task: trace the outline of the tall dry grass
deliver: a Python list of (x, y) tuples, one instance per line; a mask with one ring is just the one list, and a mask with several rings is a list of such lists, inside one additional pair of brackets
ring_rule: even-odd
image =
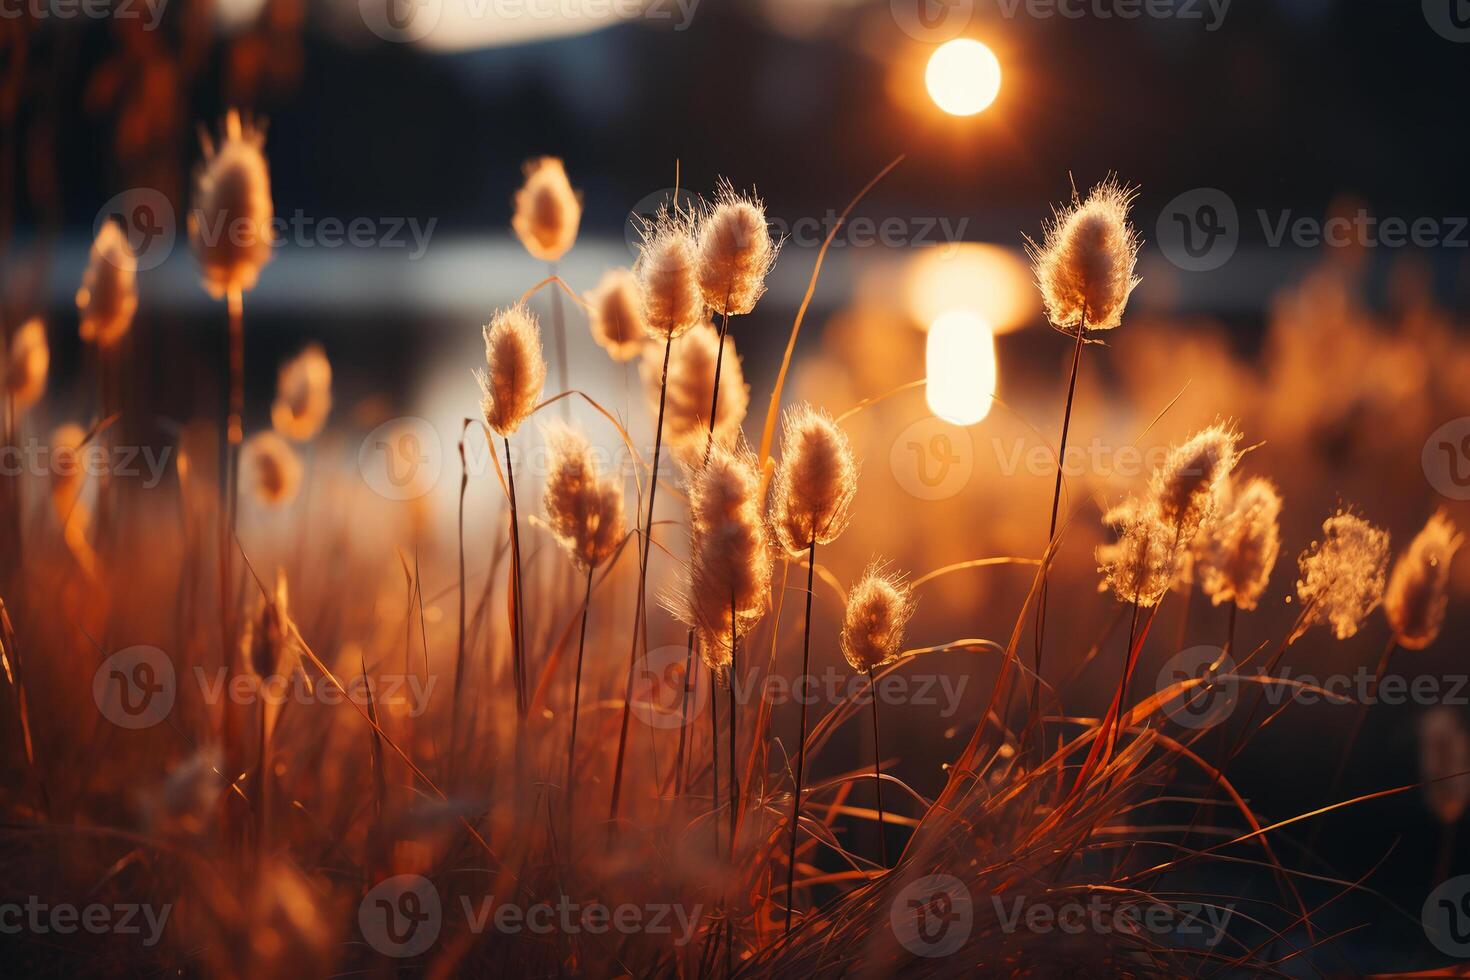
[[(184, 431), (165, 491), (114, 507), (110, 544), (85, 519), (82, 486), (29, 480), (4, 498), (25, 548), (0, 589), (5, 701), (5, 870), (20, 892), (167, 905), (171, 920), (154, 947), (113, 932), (81, 946), (22, 943), (10, 964), (36, 974), (86, 963), (95, 972), (302, 976), (388, 973), (612, 976), (1157, 975), (1293, 972), (1314, 958), (1318, 912), (1277, 845), (1305, 816), (1263, 820), (1236, 788), (1229, 767), (1259, 725), (1255, 710), (1223, 748), (1172, 722), (1172, 711), (1234, 683), (1258, 706), (1261, 678), (1216, 670), (1150, 690), (1134, 674), (1161, 610), (1195, 585), (1230, 607), (1232, 653), (1237, 614), (1251, 614), (1279, 552), (1281, 498), (1256, 476), (1237, 491), (1247, 435), (1221, 423), (1181, 440), (1131, 499), (1107, 511), (1117, 536), (1095, 554), (1112, 595), (1068, 595), (1069, 604), (1116, 604), (1126, 644), (1104, 631), (1085, 650), (1057, 643), (1041, 658), (1046, 588), (1096, 501), (1079, 493), (1063, 508), (1059, 470), (1048, 538), (1037, 551), (864, 576), (850, 588), (816, 548), (869, 533), (847, 428), (892, 391), (789, 416), (778, 462), (771, 456), (786, 377), (827, 246), (818, 253), (755, 451), (738, 440), (746, 395), (728, 331), (730, 316), (750, 314), (775, 255), (758, 202), (721, 187), (712, 205), (660, 215), (632, 272), (607, 280), (594, 307), (597, 338), (618, 356), (636, 320), (659, 367), (648, 379), (658, 421), (649, 461), (595, 394), (566, 389), (546, 399), (538, 323), (522, 304), (496, 314), (485, 332), (484, 404), (465, 406), (458, 541), (434, 542), (416, 505), (389, 505), (348, 474), (303, 466), (285, 437), (330, 442), (330, 366), (314, 348), (283, 370), (271, 429), (250, 435), (239, 469), (211, 467), (242, 439), (203, 420)], [(1127, 194), (1108, 184), (1049, 232), (1042, 279), (1052, 320), (1075, 340), (1062, 432), (1065, 442), (1083, 335), (1119, 326), (1133, 280)], [(1273, 647), (1272, 666), (1317, 622), (1348, 641), (1383, 598), (1387, 535), (1346, 511), (1301, 556), (1297, 624), (1236, 659), (1241, 669)], [(959, 661), (966, 675), (994, 680), (963, 719), (938, 792), (924, 792), (903, 735), (879, 737), (878, 685)], [(956, 573), (1015, 576), (1022, 595), (1004, 633), (901, 649), (915, 591)], [(573, 393), (601, 412), (603, 442), (626, 444), (635, 463), (629, 531), (620, 486), (599, 471), (584, 434), (558, 432), (548, 479), (515, 482), (510, 436)], [(1012, 899), (1047, 907), (1099, 901), (1115, 909), (1237, 908), (1236, 926), (1208, 945), (1178, 931), (1017, 929), (1002, 913)], [(682, 910), (689, 931), (476, 928), (458, 910), (488, 897), (524, 908), (567, 901)], [(135, 730), (106, 717), (91, 683), (122, 650), (141, 643), (164, 650), (176, 695), (167, 717)], [(1450, 525), (1433, 523), (1388, 587), (1395, 635), (1423, 637), (1443, 614), (1446, 568), (1460, 540)], [(750, 683), (805, 673), (813, 644), (841, 650), (860, 680), (792, 727), (771, 698), (740, 699)], [(369, 920), (402, 875), (428, 884), (441, 908), (436, 941), (398, 961)], [(482, 439), (496, 465), (509, 523), (486, 540), (465, 539), (466, 442)], [(944, 910), (940, 874), (967, 895), (972, 922), (945, 956), (923, 956), (924, 923)], [(649, 659), (650, 588), (689, 624), (687, 651), (655, 666)], [(35, 339), (7, 349), (7, 432), (12, 440), (36, 366)], [(545, 200), (522, 201), (517, 233), (555, 252), (533, 226), (581, 207), (560, 176)], [(1109, 665), (1105, 712), (1078, 712), (1064, 675), (1095, 661)], [(1211, 866), (1255, 869), (1275, 883), (1274, 894), (1219, 895)], [(677, 476), (659, 465), (670, 397), (681, 414)], [(1181, 799), (1198, 814), (1185, 828), (1159, 807), (1160, 786), (1198, 785)], [(249, 691), (274, 683), (294, 698), (211, 698), (204, 677)], [(78, 453), (110, 424), (101, 417), (55, 440)], [(680, 342), (715, 351), (671, 381)], [(246, 521), (233, 535), (231, 480), (248, 487)], [(249, 275), (206, 272), (211, 288), (237, 296)], [(310, 548), (282, 547), (265, 532), (273, 525), (308, 537)], [(1359, 883), (1314, 871), (1312, 885), (1341, 894)], [(814, 603), (840, 610), (843, 628), (823, 634)], [(686, 570), (650, 582), (655, 552)], [(657, 520), (657, 488), (688, 503)], [(1454, 786), (1458, 771), (1434, 760), (1431, 779)], [(129, 660), (120, 682), (159, 680)], [(1100, 264), (1088, 237), (1102, 236), (1115, 261)], [(872, 758), (853, 744), (871, 719)], [(805, 607), (798, 639), (787, 599)], [(85, 488), (94, 509), (113, 488)], [(246, 134), (232, 115), (225, 144)]]

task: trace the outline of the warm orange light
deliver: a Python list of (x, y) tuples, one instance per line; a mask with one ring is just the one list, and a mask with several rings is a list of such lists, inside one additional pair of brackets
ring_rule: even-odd
[(962, 309), (979, 314), (997, 335), (1025, 327), (1039, 316), (1039, 304), (1030, 268), (1018, 251), (983, 243), (955, 242), (920, 250), (906, 268), (903, 281), (905, 305), (914, 323), (926, 326), (947, 312)]
[(969, 311), (959, 310), (947, 313), (935, 320), (929, 331), (926, 348), (926, 399), (930, 409), (939, 418), (956, 425), (966, 426), (978, 423), (989, 413), (996, 389), (998, 372), (994, 336), (989, 326), (981, 316)]
[(925, 75), (927, 89), (935, 104), (945, 112), (958, 116), (974, 115), (988, 108), (999, 95), (1002, 76), (1000, 63), (994, 53), (980, 41), (960, 37), (941, 45), (930, 58)]

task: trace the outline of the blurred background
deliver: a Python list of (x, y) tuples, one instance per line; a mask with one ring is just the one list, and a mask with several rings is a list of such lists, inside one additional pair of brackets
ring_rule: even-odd
[[(1147, 459), (1216, 417), (1238, 419), (1253, 450), (1241, 471), (1276, 478), (1286, 499), (1282, 557), (1260, 613), (1242, 620), (1243, 649), (1280, 636), (1290, 621), (1296, 556), (1338, 504), (1351, 502), (1403, 545), (1440, 505), (1470, 526), (1470, 510), (1424, 451), (1432, 432), (1470, 413), (1470, 358), (1461, 323), (1470, 295), (1460, 102), (1470, 80), (1470, 30), (1454, 19), (1455, 2), (1122, 0), (316, 0), (137, 1), (95, 18), (38, 0), (0, 22), (0, 298), (6, 328), (39, 313), (51, 327), (51, 393), (26, 423), (37, 434), (96, 411), (76, 332), (74, 295), (99, 221), (123, 215), (140, 262), (135, 391), (158, 424), (139, 438), (167, 442), (183, 419), (217, 408), (226, 311), (201, 288), (182, 224), (200, 137), (232, 106), (265, 120), (276, 214), (287, 223), (274, 258), (246, 299), (249, 429), (264, 426), (279, 363), (315, 339), (335, 368), (334, 436), (318, 463), (352, 470), (365, 432), (396, 416), (427, 420), (447, 475), (463, 418), (476, 412), (481, 323), (549, 273), (509, 233), (510, 204), (527, 158), (560, 155), (585, 207), (579, 240), (556, 270), (580, 293), (635, 257), (636, 223), (675, 188), (710, 196), (719, 177), (760, 193), (785, 243), (760, 306), (732, 328), (752, 397), (746, 435), (757, 441), (780, 358), (834, 215), (895, 156), (905, 158), (858, 206), (830, 249), (800, 336), (785, 401), (805, 397), (837, 413), (926, 375), (926, 331), (956, 314), (983, 338), (937, 354), (968, 359), (956, 392), (902, 391), (848, 423), (865, 459), (857, 518), (864, 531), (835, 544), (824, 563), (846, 585), (879, 554), (917, 575), (976, 556), (1036, 556), (1043, 543), (1070, 345), (1043, 321), (1022, 248), (1056, 206), (1111, 174), (1136, 187), (1141, 280), (1122, 328), (1085, 354), (1073, 436), (1088, 454), (1068, 476), (1068, 558), (1053, 586), (1052, 667), (1073, 711), (1102, 711), (1122, 640), (1088, 665), (1081, 658), (1117, 610), (1097, 589), (1090, 549), (1104, 538), (1096, 517), (1147, 474), (1117, 454), (1136, 442)], [(1389, 855), (1370, 883), (1382, 894), (1350, 896), (1323, 914), (1324, 929), (1372, 922), (1337, 945), (1356, 970), (1441, 963), (1419, 925), (1419, 905), (1445, 871), (1470, 872), (1470, 851), (1409, 792), (1331, 817), (1308, 867), (1356, 878)], [(1262, 817), (1279, 819), (1322, 805), (1348, 709), (1317, 705), (1288, 711), (1252, 744), (1233, 775)], [(923, 587), (911, 644), (1009, 634), (1029, 573), (1003, 566), (950, 574)], [(1426, 705), (1373, 709), (1343, 793), (1366, 792), (1416, 779), (1416, 729)], [(626, 420), (640, 446), (652, 441), (637, 371), (610, 362), (590, 340), (582, 313), (566, 303), (572, 381)], [(1224, 611), (1183, 595), (1161, 615), (1139, 676), (1148, 679), (1182, 646), (1222, 642)], [(917, 765), (913, 783), (931, 792), (971, 727), (963, 715), (941, 731), (918, 717), (888, 722)], [(1386, 633), (1380, 616), (1347, 643), (1315, 633), (1292, 650), (1294, 669), (1321, 674), (1372, 666)], [(1466, 614), (1453, 608), (1438, 644), (1395, 665), (1441, 676), (1464, 670)], [(489, 528), (497, 494), (483, 458), (471, 494), (471, 529)], [(437, 480), (424, 520), (452, 535), (456, 478)], [(956, 656), (955, 673), (975, 672), (967, 709), (982, 706), (992, 672)], [(818, 629), (835, 636), (839, 605), (818, 603)], [(617, 440), (585, 405), (575, 412), (611, 448)], [(1470, 589), (1470, 561), (1453, 572), (1459, 606)], [(833, 643), (815, 661), (842, 664)]]

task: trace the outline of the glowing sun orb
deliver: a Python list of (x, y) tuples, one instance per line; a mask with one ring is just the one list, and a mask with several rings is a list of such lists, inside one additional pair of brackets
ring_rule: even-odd
[(955, 310), (942, 315), (930, 326), (926, 348), (926, 400), (931, 411), (940, 418), (955, 425), (966, 426), (976, 424), (988, 415), (997, 386), (997, 359), (993, 332), (983, 317), (969, 310)]
[(927, 89), (935, 104), (945, 112), (958, 116), (970, 116), (985, 110), (994, 102), (1000, 91), (1002, 75), (1000, 63), (994, 53), (984, 44), (976, 40), (962, 38), (952, 40), (940, 46), (929, 59), (925, 76)]

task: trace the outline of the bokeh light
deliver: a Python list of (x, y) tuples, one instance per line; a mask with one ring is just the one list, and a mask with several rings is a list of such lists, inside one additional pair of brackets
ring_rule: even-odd
[(1019, 251), (985, 243), (958, 242), (922, 250), (907, 264), (903, 279), (903, 293), (906, 310), (916, 324), (928, 325), (946, 313), (957, 310), (968, 310), (981, 316), (995, 334), (1003, 334), (1019, 329), (1036, 320), (1041, 311), (1029, 266)]
[(931, 411), (940, 418), (957, 425), (973, 425), (984, 419), (990, 410), (998, 379), (996, 352), (993, 331), (983, 317), (969, 310), (955, 310), (941, 316), (930, 326), (926, 349), (926, 400)]

